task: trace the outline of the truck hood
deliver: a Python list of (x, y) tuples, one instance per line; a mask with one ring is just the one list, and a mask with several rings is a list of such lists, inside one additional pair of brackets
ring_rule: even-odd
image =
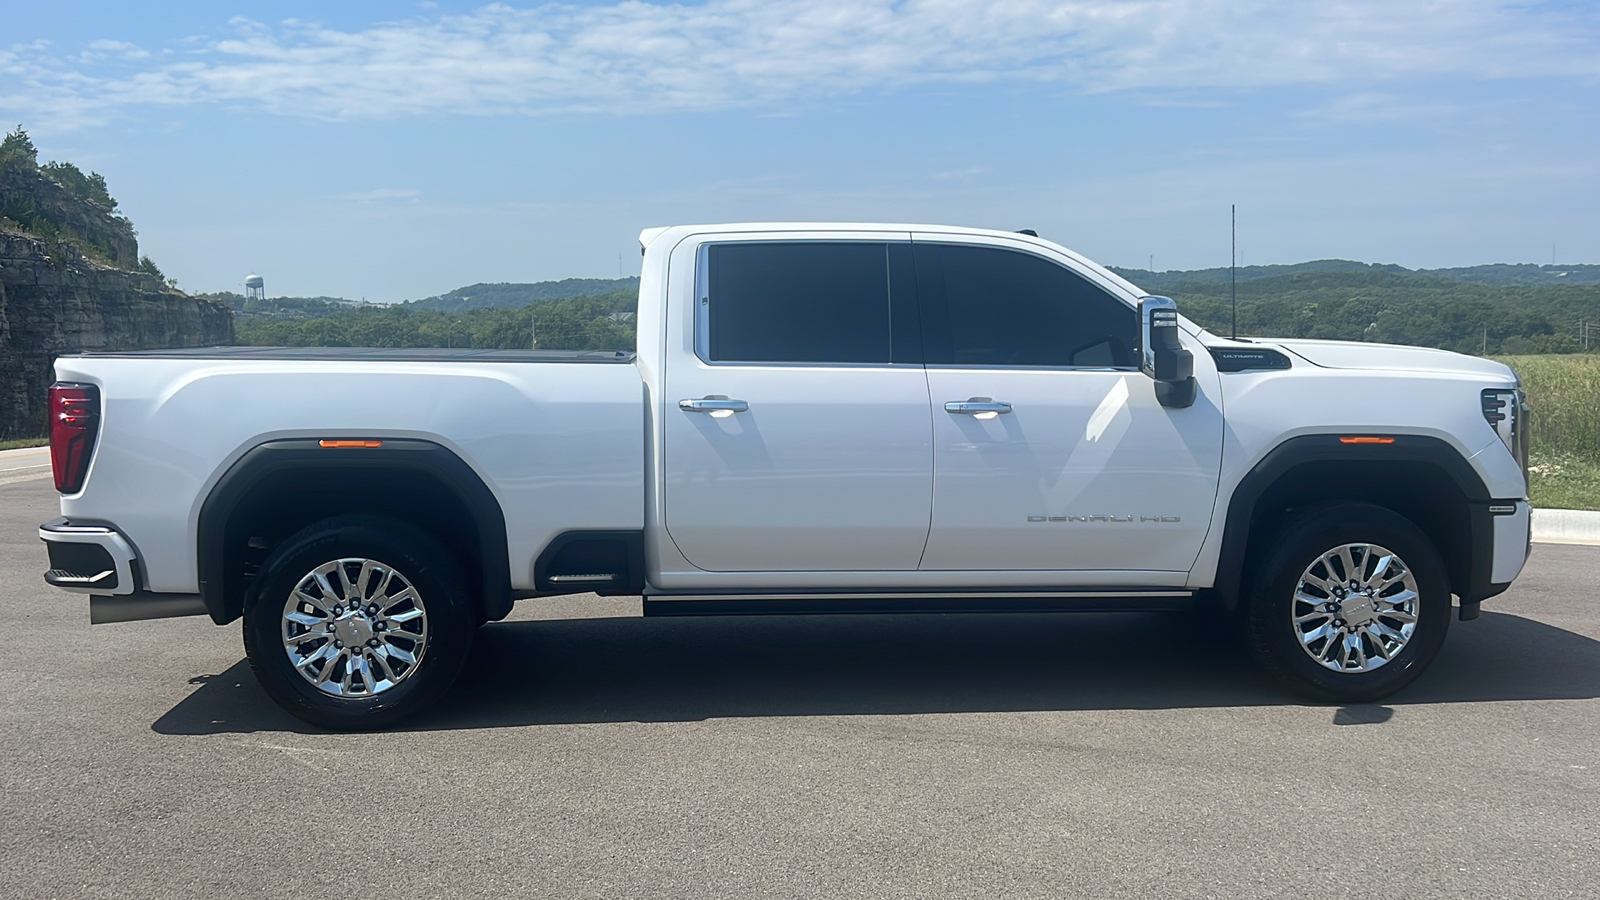
[(1442, 350), (1410, 346), (1360, 342), (1291, 339), (1287, 340), (1264, 340), (1260, 342), (1284, 348), (1316, 365), (1328, 368), (1426, 372), (1476, 375), (1495, 380), (1513, 381), (1515, 377), (1509, 367), (1495, 361)]

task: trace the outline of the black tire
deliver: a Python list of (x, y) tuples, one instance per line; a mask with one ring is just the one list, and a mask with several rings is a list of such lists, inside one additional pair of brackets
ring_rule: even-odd
[[(370, 515), (349, 515), (327, 519), (307, 527), (279, 544), (265, 561), (246, 605), (243, 626), (244, 645), (251, 667), (266, 692), (289, 713), (309, 723), (333, 730), (365, 730), (385, 727), (429, 707), (448, 689), (463, 667), (472, 645), (477, 617), (471, 604), (468, 583), (451, 554), (431, 535), (402, 520)], [(376, 679), (351, 675), (357, 694), (338, 697), (321, 689), (292, 662), (285, 641), (286, 605), (292, 594), (318, 568), (345, 559), (371, 560), (388, 566), (423, 599), (425, 640), (410, 639), (403, 628), (422, 629), (421, 624), (393, 625), (380, 614), (362, 620), (365, 636), (378, 641), (386, 660), (400, 671), (388, 685), (375, 655), (366, 655), (361, 664), (371, 666)], [(414, 666), (388, 656), (395, 646), (415, 655)], [(323, 643), (334, 644), (332, 635), (325, 639), (311, 638), (304, 653), (322, 652)], [(334, 662), (336, 672), (355, 670), (349, 662)], [(304, 638), (316, 628), (292, 626)], [(311, 605), (300, 608), (320, 616)], [(335, 598), (342, 589), (335, 584)]]
[[(1330, 502), (1294, 510), (1277, 528), (1278, 537), (1259, 559), (1248, 604), (1248, 634), (1253, 654), (1262, 668), (1294, 692), (1318, 701), (1341, 703), (1373, 702), (1401, 689), (1419, 677), (1441, 648), (1448, 629), (1452, 606), (1447, 571), (1433, 543), (1411, 521), (1389, 510), (1366, 503)], [(1329, 615), (1294, 599), (1301, 578), (1324, 554), (1347, 544), (1374, 545), (1390, 550), (1414, 581), (1417, 595), (1414, 630), (1393, 657), (1367, 670), (1347, 669), (1338, 657), (1347, 652), (1332, 638), (1312, 639), (1313, 650), (1301, 645), (1301, 628), (1308, 636), (1325, 624), (1355, 627), (1340, 616), (1378, 618), (1356, 594), (1350, 595), (1350, 607), (1331, 602), (1326, 609), (1341, 609), (1329, 619), (1296, 624), (1295, 615)], [(1375, 657), (1381, 654), (1368, 653), (1376, 638), (1354, 638), (1363, 656)], [(1383, 617), (1382, 627), (1398, 631), (1400, 619)], [(1325, 665), (1312, 657), (1320, 649), (1333, 658)], [(1359, 567), (1367, 565), (1360, 550), (1351, 552)]]

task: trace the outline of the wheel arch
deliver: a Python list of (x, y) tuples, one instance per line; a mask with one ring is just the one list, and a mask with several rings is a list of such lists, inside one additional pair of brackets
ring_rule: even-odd
[(1228, 507), (1213, 592), (1227, 611), (1236, 611), (1253, 562), (1269, 544), (1276, 525), (1290, 509), (1317, 501), (1344, 500), (1368, 502), (1406, 517), (1429, 537), (1445, 562), (1452, 592), (1463, 599), (1463, 612), (1504, 587), (1489, 584), (1493, 535), (1491, 496), (1485, 484), (1463, 456), (1441, 438), (1397, 435), (1388, 443), (1343, 443), (1338, 434), (1297, 436), (1278, 445), (1244, 476), (1234, 491)]
[(407, 439), (362, 442), (373, 446), (327, 448), (320, 440), (294, 439), (265, 442), (251, 449), (228, 469), (206, 497), (198, 516), (197, 564), (200, 593), (208, 614), (219, 625), (239, 619), (256, 569), (275, 544), (306, 525), (342, 513), (363, 512), (397, 517), (423, 529), (444, 544), (457, 558), (481, 601), (479, 616), (486, 621), (505, 617), (512, 605), (505, 517), (497, 499), (476, 472), (451, 450), (430, 441)]

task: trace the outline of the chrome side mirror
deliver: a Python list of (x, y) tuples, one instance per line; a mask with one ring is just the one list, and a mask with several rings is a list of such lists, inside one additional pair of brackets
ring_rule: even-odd
[(1141, 324), (1140, 369), (1155, 381), (1157, 397), (1162, 406), (1181, 408), (1189, 407), (1195, 400), (1197, 385), (1193, 375), (1193, 356), (1182, 345), (1175, 302), (1170, 298), (1159, 296), (1146, 296), (1140, 300), (1139, 309)]

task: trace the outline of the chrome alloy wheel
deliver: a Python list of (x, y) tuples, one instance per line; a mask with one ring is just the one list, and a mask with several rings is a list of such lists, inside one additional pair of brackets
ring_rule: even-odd
[(1350, 543), (1326, 551), (1304, 570), (1297, 582), (1292, 601), (1293, 629), (1302, 649), (1321, 666), (1340, 673), (1365, 673), (1385, 665), (1406, 647), (1414, 633), (1418, 618), (1420, 596), (1414, 574), (1394, 552), (1374, 544)]
[(425, 604), (414, 586), (392, 567), (372, 559), (346, 558), (324, 563), (302, 577), (283, 605), (282, 643), (294, 669), (321, 692), (340, 698), (366, 698), (391, 689), (411, 675), (421, 663), (429, 638)]

